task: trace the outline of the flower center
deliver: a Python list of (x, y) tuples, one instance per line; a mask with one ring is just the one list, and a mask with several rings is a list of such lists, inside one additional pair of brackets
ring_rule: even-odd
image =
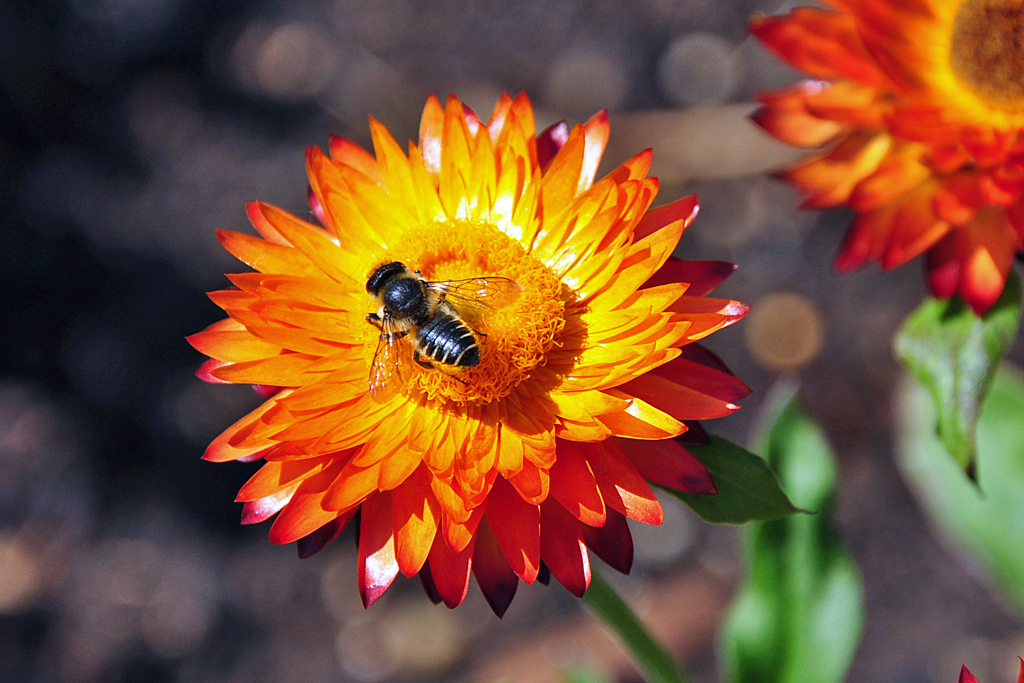
[(1018, 0), (965, 0), (958, 10), (952, 30), (950, 50), (950, 66), (960, 81), (977, 96), (994, 108), (1012, 111), (1024, 111), (1024, 5)]
[[(412, 362), (405, 393), (420, 393), (430, 399), (460, 404), (484, 404), (506, 396), (538, 366), (546, 363), (548, 351), (560, 344), (559, 338), (564, 325), (565, 304), (561, 282), (544, 264), (526, 252), (521, 244), (491, 225), (459, 221), (423, 225), (406, 235), (403, 241), (387, 251), (386, 259), (400, 261), (413, 271), (418, 270), (429, 282), (488, 277), (507, 278), (516, 282), (523, 290), (515, 301), (498, 308), (455, 306), (458, 319), (473, 331), (479, 351), (479, 362), (475, 367), (461, 368), (434, 362), (432, 368), (423, 368)], [(369, 355), (377, 342), (377, 330), (369, 325), (365, 344)], [(420, 358), (430, 363), (430, 358), (423, 354)]]

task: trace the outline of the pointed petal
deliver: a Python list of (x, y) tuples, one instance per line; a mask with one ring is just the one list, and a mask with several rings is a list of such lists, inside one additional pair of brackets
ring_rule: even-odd
[(270, 542), (277, 544), (291, 543), (311, 533), (347, 511), (325, 510), (322, 504), (324, 492), (341, 470), (343, 461), (328, 467), (321, 472), (303, 481), (298, 487), (290, 500), (279, 513), (269, 532)]
[(470, 578), (474, 548), (474, 543), (470, 544), (460, 552), (453, 552), (447, 545), (441, 535), (436, 535), (429, 557), (430, 572), (437, 591), (448, 608), (453, 609), (459, 605), (467, 595)]
[(649, 482), (672, 489), (689, 493), (706, 494), (712, 495), (717, 493), (712, 477), (704, 465), (687, 450), (673, 440), (653, 441), (636, 441), (628, 439), (617, 439), (618, 444), (633, 463), (642, 477)]
[(541, 550), (540, 546), (541, 526), (540, 508), (525, 501), (504, 478), (500, 477), (496, 480), (489, 497), (485, 517), (504, 555), (513, 571), (527, 584), (531, 584), (536, 580), (540, 564)]
[(555, 500), (549, 498), (541, 506), (542, 523), (541, 528), (541, 554), (545, 564), (564, 587), (577, 597), (582, 597), (590, 583), (591, 573), (588, 553), (582, 535), (580, 523), (574, 518)]
[(358, 565), (358, 584), (363, 605), (367, 608), (380, 598), (397, 576), (399, 568), (395, 557), (392, 514), (392, 492), (382, 492), (371, 496), (361, 507), (361, 520), (359, 538)]
[(441, 515), (440, 508), (430, 489), (430, 475), (425, 466), (421, 467), (393, 492), (392, 502), (395, 533), (395, 554), (400, 569), (404, 575), (410, 577), (419, 572), (427, 558), (434, 541)]
[(478, 530), (473, 558), (472, 569), (481, 591), (489, 605), (496, 615), (501, 618), (511, 603), (517, 590), (519, 579), (509, 565), (487, 521), (483, 520)]
[(336, 539), (345, 528), (355, 514), (357, 510), (353, 509), (328, 523), (306, 536), (297, 540), (297, 550), (299, 559), (306, 559), (315, 555)]
[(249, 501), (244, 504), (240, 524), (247, 525), (263, 522), (279, 512), (290, 500), (298, 486), (297, 484), (255, 501)]
[(625, 516), (613, 509), (609, 509), (606, 523), (600, 527), (582, 526), (584, 540), (589, 548), (609, 566), (623, 574), (629, 574), (633, 561), (634, 547), (630, 531)]
[(724, 261), (682, 261), (670, 257), (662, 267), (643, 284), (643, 288), (648, 288), (670, 283), (682, 282), (689, 283), (685, 296), (705, 296), (735, 272), (738, 266)]
[(597, 480), (579, 446), (572, 442), (559, 439), (557, 443), (557, 458), (551, 469), (551, 494), (567, 511), (584, 524), (591, 526), (600, 526), (604, 524), (606, 511), (605, 503), (599, 490)]

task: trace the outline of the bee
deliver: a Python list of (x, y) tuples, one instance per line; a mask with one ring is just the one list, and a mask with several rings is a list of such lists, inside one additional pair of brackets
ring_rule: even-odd
[(437, 369), (448, 373), (477, 366), (480, 361), (481, 338), (486, 336), (472, 326), (469, 321), (479, 324), (484, 316), (517, 300), (522, 290), (521, 286), (513, 280), (502, 277), (480, 277), (461, 280), (429, 281), (418, 271), (411, 271), (404, 263), (395, 261), (379, 265), (367, 279), (366, 291), (379, 302), (379, 311), (367, 315), (366, 320), (381, 331), (369, 375), (369, 391), (375, 400), (382, 402), (394, 395), (408, 378), (411, 361), (426, 369)]

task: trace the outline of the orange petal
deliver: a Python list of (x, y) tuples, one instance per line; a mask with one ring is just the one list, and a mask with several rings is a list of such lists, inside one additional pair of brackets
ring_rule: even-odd
[(302, 482), (296, 490), (291, 499), (280, 512), (270, 530), (269, 534), (270, 542), (278, 544), (290, 543), (311, 533), (347, 511), (327, 510), (322, 505), (324, 494), (330, 484), (342, 469), (344, 462), (340, 461)]
[(333, 161), (352, 167), (375, 182), (382, 183), (383, 179), (377, 160), (368, 152), (357, 144), (339, 136), (331, 135), (329, 139), (329, 151)]
[(436, 534), (440, 517), (440, 507), (434, 498), (429, 485), (430, 475), (425, 466), (421, 467), (392, 493), (393, 518), (395, 531), (395, 554), (399, 567), (403, 574), (410, 577), (418, 573), (426, 560)]
[(572, 442), (559, 440), (556, 460), (550, 471), (551, 477), (551, 495), (571, 514), (583, 523), (590, 526), (600, 526), (604, 524), (606, 511), (604, 501), (598, 487), (597, 480), (580, 448)]
[(254, 502), (276, 494), (286, 489), (295, 487), (300, 482), (316, 474), (335, 461), (329, 457), (319, 457), (300, 460), (276, 461), (266, 462), (242, 487), (236, 497), (236, 502)]
[(525, 500), (533, 504), (538, 504), (547, 498), (550, 484), (550, 478), (548, 470), (540, 468), (530, 461), (526, 460), (523, 465), (523, 469), (517, 474), (507, 480)]
[(609, 138), (610, 128), (606, 110), (602, 110), (590, 118), (584, 126), (585, 132), (585, 148), (576, 195), (583, 194), (593, 183)]
[(485, 517), (504, 555), (513, 571), (526, 583), (532, 584), (537, 577), (540, 564), (540, 509), (535, 505), (526, 502), (506, 480), (500, 477), (496, 480), (489, 497)]
[(240, 524), (245, 525), (259, 523), (268, 519), (279, 512), (290, 500), (299, 484), (298, 483), (261, 499), (244, 503)]
[(832, 80), (847, 78), (881, 89), (891, 87), (891, 82), (865, 50), (857, 31), (854, 14), (800, 6), (787, 15), (774, 17), (757, 15), (748, 22), (749, 31), (775, 53), (798, 69), (821, 79)]
[(361, 507), (361, 516), (358, 557), (358, 584), (363, 605), (367, 608), (375, 602), (387, 589), (397, 576), (399, 569), (395, 556), (392, 514), (392, 492), (380, 492), (369, 498)]
[(621, 439), (610, 439), (597, 444), (584, 444), (579, 447), (586, 456), (596, 477), (603, 497), (609, 508), (614, 509), (630, 518), (646, 524), (661, 524), (663, 520), (663, 511), (656, 498), (634, 465), (620, 448)]

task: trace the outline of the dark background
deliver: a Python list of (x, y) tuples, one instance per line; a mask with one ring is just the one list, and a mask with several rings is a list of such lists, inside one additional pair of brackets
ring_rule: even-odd
[[(0, 4), (0, 628), (0, 681), (149, 682), (467, 680), (549, 681), (582, 666), (615, 681), (638, 678), (621, 653), (560, 587), (523, 586), (503, 622), (493, 617), (476, 591), (454, 613), (427, 603), (415, 581), (400, 580), (382, 601), (364, 613), (356, 593), (354, 551), (349, 537), (306, 562), (266, 541), (267, 525), (240, 528), (234, 494), (257, 466), (201, 462), (204, 444), (260, 400), (248, 387), (209, 387), (191, 376), (202, 359), (183, 339), (221, 317), (203, 293), (227, 285), (221, 273), (244, 270), (216, 245), (215, 228), (246, 230), (244, 202), (259, 198), (306, 216), (304, 149), (336, 133), (368, 145), (367, 114), (385, 122), (399, 140), (414, 138), (425, 96), (455, 92), (484, 117), (502, 89), (531, 95), (541, 127), (564, 117), (573, 124), (606, 106), (613, 116), (607, 168), (651, 145), (663, 184), (658, 204), (698, 191), (704, 208), (676, 252), (683, 257), (731, 260), (742, 267), (720, 292), (766, 311), (712, 337), (710, 344), (755, 391), (741, 412), (708, 428), (743, 442), (763, 397), (779, 374), (799, 373), (809, 411), (822, 422), (837, 448), (843, 478), (838, 521), (865, 577), (869, 621), (849, 680), (952, 683), (963, 660), (984, 681), (1009, 681), (1024, 644), (1024, 623), (932, 536), (893, 466), (889, 397), (899, 371), (888, 350), (892, 332), (923, 295), (919, 266), (836, 277), (828, 266), (850, 215), (797, 212), (795, 192), (760, 173), (791, 157), (745, 121), (752, 93), (795, 78), (744, 36), (749, 14), (780, 9), (768, 0), (537, 1), (296, 0), (288, 3), (184, 0), (52, 0)], [(704, 526), (685, 509), (666, 500), (666, 525), (637, 530), (637, 569), (618, 585), (701, 683), (717, 681), (712, 639), (740, 568), (734, 529)]]

